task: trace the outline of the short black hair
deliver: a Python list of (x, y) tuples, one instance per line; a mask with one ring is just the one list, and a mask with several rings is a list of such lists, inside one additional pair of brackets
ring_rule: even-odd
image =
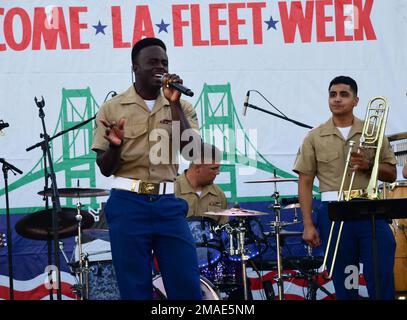
[(166, 51), (166, 47), (163, 41), (157, 38), (143, 38), (134, 44), (131, 54), (132, 63), (134, 64), (137, 57), (139, 53), (143, 48), (151, 46), (159, 46), (165, 50), (163, 51)]
[(344, 84), (349, 85), (356, 97), (358, 93), (358, 88), (357, 84), (355, 80), (348, 76), (337, 76), (330, 82), (328, 90), (329, 91), (333, 85), (340, 84)]

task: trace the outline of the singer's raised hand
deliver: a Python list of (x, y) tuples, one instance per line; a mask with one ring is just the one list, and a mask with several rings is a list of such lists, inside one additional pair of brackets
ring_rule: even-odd
[(119, 122), (113, 121), (110, 123), (104, 119), (102, 118), (97, 119), (106, 127), (104, 138), (108, 140), (111, 145), (116, 146), (120, 146), (122, 143), (124, 135), (124, 129), (125, 119), (123, 118), (120, 119)]
[(165, 74), (162, 79), (163, 87), (162, 85), (164, 95), (166, 99), (170, 102), (176, 102), (180, 100), (181, 94), (179, 91), (169, 86), (169, 83), (178, 83), (182, 84), (183, 80), (176, 74)]

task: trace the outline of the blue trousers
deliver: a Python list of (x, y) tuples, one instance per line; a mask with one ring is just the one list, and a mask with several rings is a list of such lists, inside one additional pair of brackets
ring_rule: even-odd
[[(344, 300), (358, 299), (358, 289), (349, 289), (349, 281), (345, 281), (350, 274), (349, 269), (345, 273), (346, 266), (355, 266), (359, 269), (359, 262), (363, 263), (363, 274), (365, 278), (368, 294), (370, 299), (375, 299), (376, 295), (374, 273), (373, 251), (372, 240), (372, 225), (371, 220), (356, 220), (354, 221), (346, 221), (343, 228), (337, 258), (334, 266), (333, 281), (337, 299), (346, 299)], [(388, 223), (383, 219), (376, 219), (376, 232), (378, 259), (378, 266), (381, 300), (395, 299), (394, 276), (393, 272), (395, 255), (395, 239)], [(323, 247), (325, 252), (332, 221), (328, 218), (327, 202), (321, 202), (321, 205), (316, 209), (317, 213), (317, 223)], [(337, 237), (340, 222), (336, 222), (328, 259), (328, 270), (331, 270), (331, 262)]]
[(112, 189), (111, 194), (105, 206), (105, 213), (109, 228), (113, 263), (122, 300), (149, 300), (153, 298), (152, 274), (152, 250), (156, 257), (160, 268), (167, 297), (172, 300), (201, 300), (200, 278), (195, 245), (186, 218), (188, 207), (187, 201), (176, 198), (174, 194), (162, 195), (145, 195), (123, 190)]

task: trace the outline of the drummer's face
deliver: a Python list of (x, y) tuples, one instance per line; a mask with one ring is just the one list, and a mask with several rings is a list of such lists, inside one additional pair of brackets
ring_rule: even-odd
[(218, 174), (219, 174), (220, 170), (220, 164), (214, 163), (210, 164), (203, 164), (199, 165), (199, 175), (201, 182), (202, 185), (205, 185), (212, 184)]

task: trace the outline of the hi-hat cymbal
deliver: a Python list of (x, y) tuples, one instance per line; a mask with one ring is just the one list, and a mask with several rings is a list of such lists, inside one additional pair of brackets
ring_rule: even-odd
[[(110, 191), (105, 189), (89, 188), (59, 188), (58, 191), (60, 197), (77, 198), (91, 197), (102, 196), (109, 196), (110, 192)], [(52, 189), (48, 188), (50, 189), (46, 189), (45, 194), (43, 190), (37, 193), (43, 197), (44, 195), (49, 197), (52, 196)]]
[(282, 182), (293, 182), (298, 181), (298, 178), (284, 178), (274, 177), (272, 178), (260, 180), (247, 181), (244, 183), (265, 183)]
[(300, 203), (294, 203), (289, 205), (288, 205), (283, 208), (283, 209), (287, 209), (300, 208)]
[(389, 141), (389, 142), (405, 139), (407, 139), (407, 132), (404, 132), (395, 134), (391, 135), (388, 135), (387, 137)]
[(204, 213), (208, 215), (221, 216), (251, 216), (268, 215), (268, 213), (261, 212), (257, 211), (244, 209), (240, 208), (232, 208), (226, 210), (215, 212), (206, 212)]
[[(18, 234), (23, 237), (38, 240), (53, 240), (52, 223), (52, 208), (47, 210), (44, 210), (27, 215), (17, 222), (15, 228)], [(77, 235), (77, 221), (75, 217), (78, 211), (74, 208), (62, 208), (61, 212), (58, 216), (59, 218), (59, 222), (57, 231), (59, 239), (65, 238)], [(81, 227), (84, 229), (90, 228), (94, 224), (94, 219), (92, 215), (85, 211), (81, 211), (82, 221)]]
[(86, 229), (88, 230), (83, 230), (83, 234), (94, 238), (110, 242), (109, 230), (107, 229)]

